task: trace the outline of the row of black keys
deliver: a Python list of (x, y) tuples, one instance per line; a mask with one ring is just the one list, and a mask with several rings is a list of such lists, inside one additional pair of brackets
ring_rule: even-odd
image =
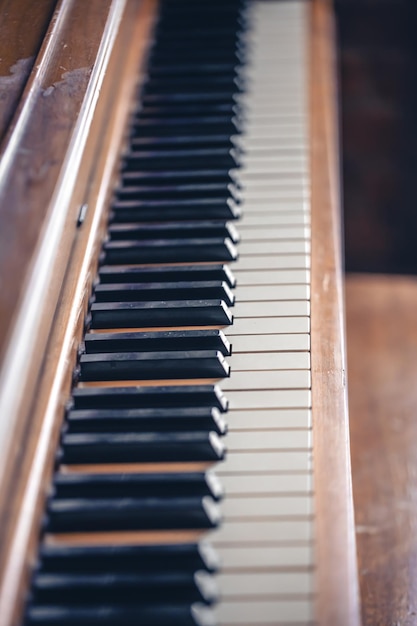
[(152, 624), (179, 626), (197, 625), (208, 626), (214, 624), (211, 614), (205, 607), (217, 600), (217, 591), (212, 575), (218, 570), (219, 564), (215, 554), (207, 544), (198, 544), (101, 546), (93, 547), (74, 547), (42, 546), (39, 557), (38, 571), (34, 577), (27, 623), (72, 626), (76, 623), (82, 626), (121, 624), (125, 625)]
[[(200, 326), (227, 326), (232, 320), (234, 277), (222, 263), (235, 259), (238, 236), (230, 221), (240, 216), (240, 191), (234, 172), (240, 156), (231, 136), (238, 131), (240, 111), (234, 96), (243, 84), (235, 67), (244, 54), (236, 31), (245, 26), (241, 1), (231, 0), (203, 3), (180, 0), (174, 3), (163, 1), (147, 82), (142, 88), (141, 104), (133, 121), (130, 147), (122, 162), (121, 183), (112, 206), (108, 240), (104, 245), (100, 272), (90, 308), (89, 323), (92, 329)], [(58, 465), (45, 518), (44, 530), (48, 533), (212, 528), (220, 522), (218, 503), (223, 494), (219, 482), (208, 472), (66, 474), (62, 465), (127, 463), (212, 462), (223, 459), (227, 400), (216, 385), (180, 385), (181, 378), (221, 378), (229, 373), (225, 359), (230, 353), (230, 345), (219, 330), (86, 334), (78, 371), (79, 380), (151, 379), (179, 378), (178, 385), (147, 387), (76, 387), (67, 414), (57, 461)], [(61, 548), (43, 546), (33, 581), (26, 619), (28, 625), (102, 625), (209, 626), (215, 623), (210, 605), (218, 600), (212, 574), (218, 568), (211, 552), (199, 545), (71, 547)], [(196, 263), (204, 265), (176, 265), (180, 263)]]

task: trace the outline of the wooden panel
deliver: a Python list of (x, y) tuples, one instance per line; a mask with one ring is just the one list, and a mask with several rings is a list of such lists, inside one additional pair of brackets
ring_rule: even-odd
[(358, 593), (350, 466), (348, 419), (346, 401), (346, 387), (343, 316), (343, 287), (341, 271), (340, 216), (336, 122), (336, 106), (337, 96), (335, 79), (334, 30), (330, 2), (318, 0), (313, 3), (313, 26), (311, 54), (311, 113), (312, 135), (311, 169), (312, 183), (312, 290), (311, 297), (312, 355), (312, 399), (314, 462), (314, 483), (316, 495), (317, 577), (318, 596), (317, 605), (317, 617), (320, 626), (352, 626), (359, 623)]
[(15, 112), (21, 95), (34, 64), (56, 4), (56, 0), (38, 0), (34, 2), (30, 0), (0, 0), (0, 142), (2, 141)]
[(416, 624), (417, 604), (417, 509), (416, 486), (417, 464), (417, 384), (417, 281), (413, 278), (389, 276), (349, 275), (346, 286), (349, 391), (353, 489), (355, 508), (363, 626), (394, 624), (409, 626)]

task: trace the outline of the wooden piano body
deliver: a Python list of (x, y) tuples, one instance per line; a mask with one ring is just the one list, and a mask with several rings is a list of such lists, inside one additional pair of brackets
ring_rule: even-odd
[[(31, 3), (15, 2), (1, 28), (14, 27), (14, 46), (3, 36), (0, 54), (16, 80), (0, 79), (2, 134), (0, 169), (0, 351), (2, 367), (0, 375), (0, 624), (19, 624), (37, 548), (46, 495), (51, 479), (64, 410), (71, 389), (73, 373), (106, 222), (106, 214), (118, 172), (119, 155), (123, 148), (133, 95), (146, 71), (147, 45), (159, 9), (152, 0), (91, 0), (88, 4), (76, 1)], [(315, 555), (315, 623), (328, 626), (353, 626), (359, 623), (346, 394), (343, 303), (340, 238), (336, 108), (337, 97), (334, 75), (334, 35), (330, 2), (315, 0), (309, 3), (308, 72), (312, 230), (311, 275), (311, 348)], [(29, 40), (19, 31), (33, 25)]]

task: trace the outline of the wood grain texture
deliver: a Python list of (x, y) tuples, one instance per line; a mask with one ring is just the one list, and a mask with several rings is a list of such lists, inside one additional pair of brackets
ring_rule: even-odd
[(363, 626), (414, 626), (417, 622), (417, 387), (417, 279), (391, 276), (349, 275), (346, 284), (349, 392), (353, 488), (355, 508)]
[(338, 149), (336, 117), (335, 46), (334, 28), (330, 2), (318, 0), (312, 4), (311, 73), (311, 166), (312, 188), (312, 272), (311, 333), (313, 437), (317, 582), (317, 621), (322, 626), (353, 626), (359, 624), (359, 613), (355, 542), (351, 485), (348, 420), (346, 401), (345, 355), (344, 351), (343, 286), (341, 271), (340, 212), (338, 170)]

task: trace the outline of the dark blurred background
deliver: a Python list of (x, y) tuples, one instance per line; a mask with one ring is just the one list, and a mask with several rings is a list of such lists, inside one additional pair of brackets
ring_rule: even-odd
[(417, 21), (417, 0), (336, 0), (339, 40), (340, 83), (342, 100), (341, 121), (343, 148), (343, 174), (345, 227), (346, 271), (417, 274)]

